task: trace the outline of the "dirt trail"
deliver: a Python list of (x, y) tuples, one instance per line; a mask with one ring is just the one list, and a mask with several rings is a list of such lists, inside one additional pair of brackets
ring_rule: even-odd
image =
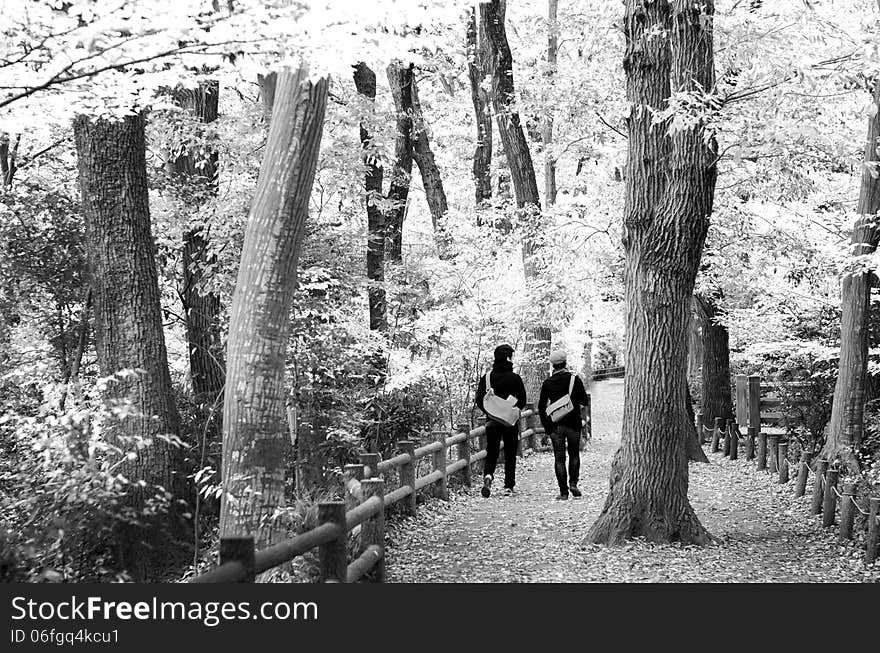
[[(717, 454), (709, 454), (711, 464), (691, 464), (690, 497), (699, 517), (720, 542), (708, 547), (651, 544), (638, 540), (618, 548), (581, 544), (584, 534), (601, 509), (606, 493), (611, 459), (619, 444), (623, 397), (623, 379), (613, 379), (592, 385), (593, 438), (581, 456), (581, 486), (583, 498), (557, 502), (552, 453), (532, 453), (518, 461), (516, 495), (504, 498), (497, 490), (488, 500), (481, 497), (477, 486), (454, 493), (449, 503), (433, 500), (420, 508), (417, 517), (397, 520), (389, 529), (388, 582), (682, 582), (878, 582), (880, 567), (866, 571), (861, 561), (862, 550), (851, 544), (838, 544), (832, 529), (822, 530), (817, 518), (807, 516), (807, 499), (793, 499), (791, 485), (779, 486), (764, 472), (758, 474), (747, 460), (730, 461)], [(503, 471), (496, 479), (493, 487), (502, 488)]]

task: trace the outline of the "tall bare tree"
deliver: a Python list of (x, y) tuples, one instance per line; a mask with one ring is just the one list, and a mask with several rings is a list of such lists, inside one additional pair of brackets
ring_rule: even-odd
[[(545, 164), (545, 202), (548, 207), (555, 204), (557, 191), (556, 180), (556, 161), (552, 151), (553, 135), (553, 110), (552, 103), (546, 103), (544, 120), (542, 127), (542, 142), (544, 150)], [(551, 85), (556, 74), (559, 27), (557, 18), (558, 10), (558, 0), (548, 0), (548, 34), (547, 57), (547, 70), (548, 86)]]
[(316, 171), (329, 85), (327, 77), (311, 82), (307, 69), (284, 69), (278, 72), (272, 122), (245, 234), (242, 256), (231, 311), (227, 353), (227, 373), (224, 400), (223, 429), (223, 470), (224, 488), (220, 526), (221, 536), (252, 535), (258, 546), (265, 546), (284, 534), (272, 517), (277, 508), (284, 505), (285, 474), (282, 454), (289, 434), (286, 419), (285, 367), (292, 301), (295, 287), (297, 262), (307, 219), (308, 202)]
[[(372, 284), (368, 291), (370, 329), (375, 330), (388, 331), (386, 296), (384, 285), (385, 242), (387, 229), (386, 216), (379, 206), (383, 197), (383, 170), (371, 152), (372, 144), (372, 137), (366, 121), (362, 120), (360, 124), (360, 137), (364, 153), (365, 177), (365, 198), (368, 222), (367, 237), (367, 275)], [(369, 102), (374, 103), (376, 95), (376, 75), (366, 63), (360, 62), (354, 66), (354, 79), (357, 92), (366, 98)]]
[(485, 30), (478, 29), (478, 9), (471, 8), (468, 19), (467, 34), (468, 69), (472, 100), (474, 107), (477, 130), (477, 136), (472, 169), (475, 186), (475, 200), (478, 208), (491, 200), (492, 194), (491, 166), (492, 156), (492, 127), (489, 92), (483, 85), (484, 80), (490, 73)]
[[(506, 0), (494, 0), (479, 5), (480, 26), (486, 33), (489, 68), (492, 73), (491, 99), (497, 126), (507, 159), (523, 230), (522, 253), (526, 282), (536, 279), (539, 272), (535, 256), (537, 249), (535, 236), (540, 224), (540, 202), (535, 174), (531, 155), (518, 112), (515, 108), (515, 91), (513, 73), (513, 60), (505, 29)], [(520, 371), (529, 397), (536, 401), (548, 365), (551, 331), (546, 325), (532, 323), (527, 329), (523, 360)]]

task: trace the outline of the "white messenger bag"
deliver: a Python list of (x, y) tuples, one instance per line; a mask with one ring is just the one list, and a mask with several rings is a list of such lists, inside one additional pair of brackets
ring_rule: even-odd
[(571, 397), (576, 375), (571, 373), (568, 393), (564, 395), (560, 398), (547, 406), (546, 413), (553, 423), (557, 423), (574, 410), (574, 405)]
[(520, 410), (515, 404), (496, 395), (491, 387), (490, 378), (491, 372), (486, 374), (485, 380), (486, 388), (486, 393), (484, 397), (483, 406), (486, 413), (491, 419), (507, 426), (515, 426), (520, 416)]

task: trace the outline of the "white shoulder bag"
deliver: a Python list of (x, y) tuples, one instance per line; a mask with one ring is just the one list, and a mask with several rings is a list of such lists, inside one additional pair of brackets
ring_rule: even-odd
[(488, 417), (495, 421), (507, 426), (515, 426), (520, 416), (520, 410), (515, 404), (503, 399), (495, 394), (491, 386), (490, 377), (491, 371), (485, 376), (486, 391), (483, 402), (483, 407)]
[(574, 410), (574, 405), (571, 397), (573, 390), (576, 374), (571, 374), (568, 393), (564, 395), (560, 398), (547, 406), (546, 413), (553, 423), (557, 423)]

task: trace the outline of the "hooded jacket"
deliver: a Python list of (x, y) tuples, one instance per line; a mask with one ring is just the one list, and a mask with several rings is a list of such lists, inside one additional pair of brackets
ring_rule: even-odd
[[(525, 387), (521, 377), (513, 371), (513, 366), (511, 362), (505, 359), (496, 358), (490, 373), (490, 380), (493, 391), (496, 395), (504, 399), (510, 396), (516, 397), (516, 406), (522, 410), (525, 406), (527, 400)], [(475, 402), (477, 407), (485, 414), (483, 403), (486, 392), (486, 384), (485, 373), (480, 378), (476, 391)]]

